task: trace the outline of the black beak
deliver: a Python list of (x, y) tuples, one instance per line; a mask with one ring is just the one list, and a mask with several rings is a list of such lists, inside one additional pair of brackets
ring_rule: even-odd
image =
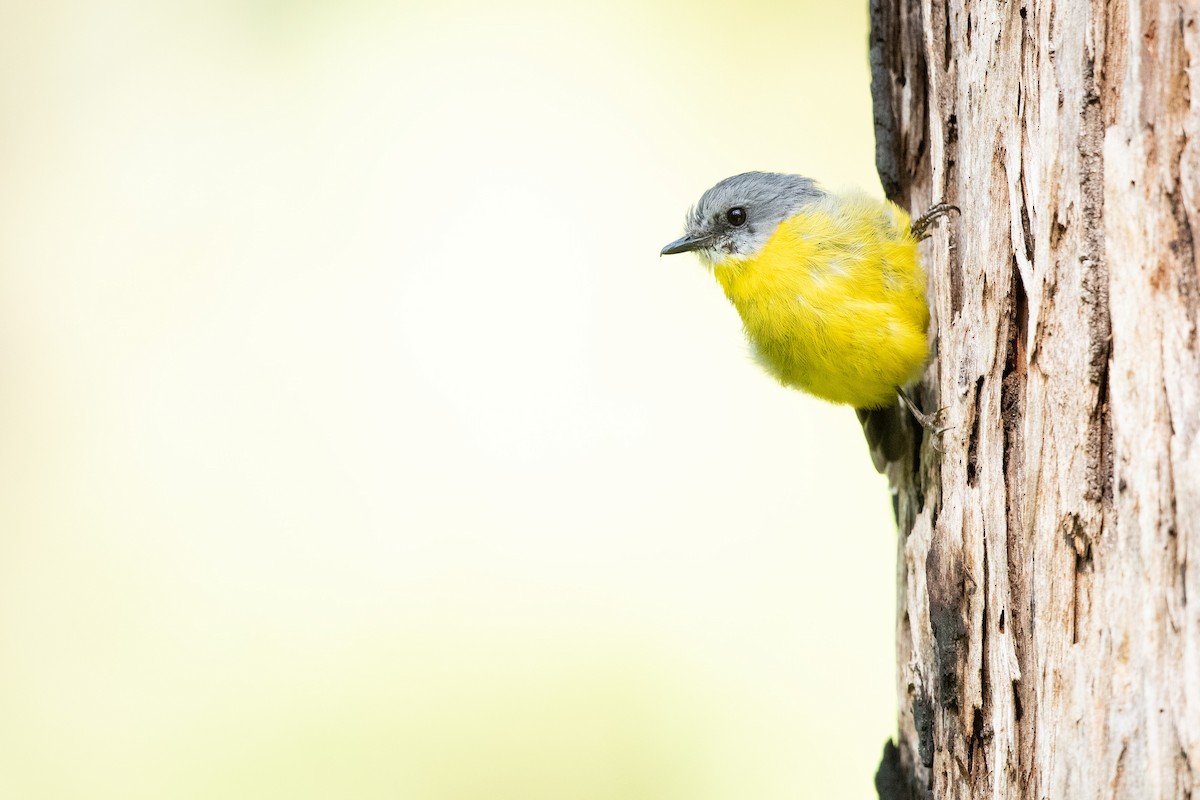
[(710, 240), (710, 236), (688, 234), (665, 246), (660, 252), (660, 256), (665, 255), (674, 254), (702, 249), (707, 245)]

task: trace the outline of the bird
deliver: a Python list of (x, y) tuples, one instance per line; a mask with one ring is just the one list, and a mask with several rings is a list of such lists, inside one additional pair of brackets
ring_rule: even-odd
[(748, 172), (723, 179), (706, 191), (687, 214), (684, 235), (662, 248), (660, 256), (694, 251), (713, 275), (739, 314), (757, 362), (779, 382), (828, 401), (854, 407), (866, 433), (876, 468), (883, 472), (887, 462), (899, 459), (903, 446), (896, 427), (900, 402), (927, 431), (942, 433), (937, 414), (924, 414), (905, 390), (919, 380), (931, 355), (928, 334), (930, 314), (918, 245), (938, 218), (958, 208), (940, 201), (915, 220), (896, 204), (859, 193), (831, 193), (806, 176), (769, 172)]

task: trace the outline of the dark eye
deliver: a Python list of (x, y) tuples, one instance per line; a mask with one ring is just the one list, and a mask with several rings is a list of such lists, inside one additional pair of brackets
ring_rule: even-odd
[(741, 207), (732, 207), (726, 213), (726, 218), (730, 225), (735, 227), (739, 227), (745, 224), (747, 220), (747, 214), (745, 209)]

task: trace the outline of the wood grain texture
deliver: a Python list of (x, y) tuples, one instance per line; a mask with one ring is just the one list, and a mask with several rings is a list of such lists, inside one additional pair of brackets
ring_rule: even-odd
[(1200, 276), (1194, 232), (1200, 227), (1200, 4), (1192, 0), (1043, 1), (872, 0), (872, 62), (880, 170), (887, 193), (914, 213), (943, 198), (963, 210), (922, 246), (930, 277), (937, 352), (919, 395), (926, 408), (945, 406), (948, 425), (938, 450), (927, 438), (913, 457), (890, 465), (901, 531), (898, 571), (899, 739), (881, 766), (877, 787), (885, 798), (1200, 798)]

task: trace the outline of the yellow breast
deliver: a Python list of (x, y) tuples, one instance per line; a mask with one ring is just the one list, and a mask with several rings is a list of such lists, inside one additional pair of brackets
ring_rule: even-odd
[(715, 276), (738, 311), (761, 364), (784, 384), (796, 387), (825, 399), (862, 408), (878, 408), (894, 402), (896, 390), (918, 378), (928, 358), (926, 278), (918, 260), (917, 243), (909, 231), (909, 216), (893, 204), (862, 198), (829, 198), (783, 222), (761, 251), (750, 259), (729, 259), (713, 266)]

